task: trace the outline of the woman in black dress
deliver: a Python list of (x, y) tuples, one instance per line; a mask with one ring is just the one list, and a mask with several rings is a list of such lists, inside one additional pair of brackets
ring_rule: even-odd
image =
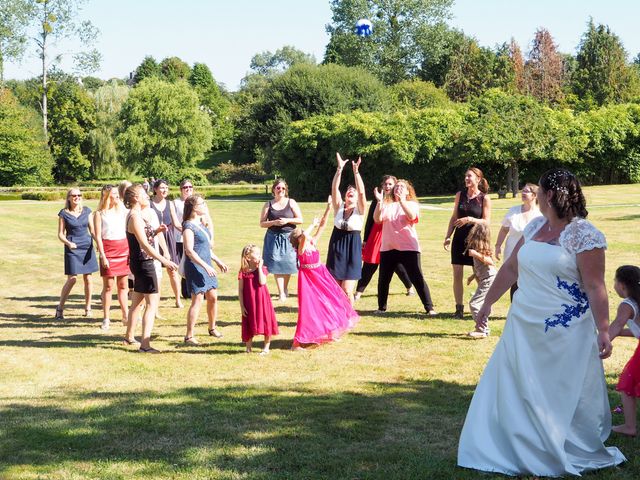
[(82, 194), (78, 188), (72, 188), (67, 192), (65, 208), (59, 211), (58, 232), (58, 238), (65, 245), (64, 254), (65, 273), (67, 279), (62, 289), (59, 303), (56, 309), (55, 320), (64, 320), (63, 312), (66, 300), (77, 280), (77, 275), (83, 275), (85, 300), (85, 316), (91, 316), (91, 299), (92, 291), (91, 274), (97, 271), (98, 267), (93, 245), (93, 235), (90, 208), (83, 206), (82, 199)]
[(481, 170), (475, 167), (470, 167), (465, 174), (465, 189), (456, 193), (453, 211), (448, 227), (444, 243), (445, 251), (451, 246), (451, 262), (453, 270), (453, 291), (456, 304), (455, 318), (462, 319), (464, 310), (463, 297), (464, 293), (463, 278), (463, 269), (464, 265), (473, 266), (473, 259), (465, 252), (467, 236), (474, 224), (483, 222), (490, 225), (491, 201), (487, 194), (489, 189), (488, 183)]

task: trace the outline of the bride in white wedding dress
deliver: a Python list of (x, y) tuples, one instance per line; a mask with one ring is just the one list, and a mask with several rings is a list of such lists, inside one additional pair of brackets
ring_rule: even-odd
[(543, 215), (530, 223), (514, 252), (500, 270), (477, 318), (487, 318), (493, 305), (517, 279), (519, 286), (508, 314), (503, 334), (478, 384), (466, 417), (458, 448), (458, 465), (478, 470), (515, 475), (563, 476), (617, 465), (627, 459), (616, 447), (605, 447), (603, 443), (611, 432), (611, 418), (602, 360), (610, 355), (612, 348), (608, 333), (609, 318), (604, 273), (606, 241), (604, 235), (585, 219), (588, 214), (579, 183), (573, 174), (563, 169), (552, 169), (541, 177), (538, 197)]

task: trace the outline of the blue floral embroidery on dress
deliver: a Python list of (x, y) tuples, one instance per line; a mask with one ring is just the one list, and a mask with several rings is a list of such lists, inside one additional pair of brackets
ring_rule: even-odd
[(545, 333), (550, 328), (560, 325), (565, 328), (568, 328), (570, 323), (573, 318), (578, 318), (588, 310), (589, 304), (586, 293), (580, 290), (579, 285), (576, 283), (570, 284), (557, 277), (557, 288), (563, 290), (567, 291), (572, 298), (577, 303), (574, 305), (562, 304), (565, 310), (561, 313), (553, 315), (552, 319), (549, 318), (545, 319)]

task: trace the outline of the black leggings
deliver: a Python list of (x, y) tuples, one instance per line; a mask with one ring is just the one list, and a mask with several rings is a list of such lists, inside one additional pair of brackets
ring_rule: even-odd
[[(361, 278), (358, 282), (356, 290), (358, 292), (363, 293), (370, 282), (374, 274), (378, 268), (378, 264), (368, 263), (364, 262), (362, 266), (362, 271)], [(398, 264), (395, 270), (395, 272), (398, 277), (402, 282), (407, 290), (412, 286), (411, 281), (409, 278), (406, 270), (402, 264)]]
[(387, 301), (389, 290), (389, 285), (394, 272), (398, 265), (402, 265), (406, 270), (408, 276), (416, 290), (427, 312), (433, 309), (433, 304), (428, 286), (423, 276), (421, 268), (421, 252), (411, 251), (390, 250), (381, 252), (380, 263), (380, 269), (378, 281), (378, 302), (379, 310), (385, 311), (387, 307)]

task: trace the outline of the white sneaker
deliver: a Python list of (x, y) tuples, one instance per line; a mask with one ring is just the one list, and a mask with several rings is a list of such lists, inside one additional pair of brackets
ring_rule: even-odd
[(108, 319), (104, 319), (102, 322), (101, 326), (101, 330), (105, 331), (109, 330), (110, 326), (110, 320)]
[(640, 325), (637, 324), (633, 319), (629, 319), (626, 324), (627, 327), (636, 338), (640, 338)]

